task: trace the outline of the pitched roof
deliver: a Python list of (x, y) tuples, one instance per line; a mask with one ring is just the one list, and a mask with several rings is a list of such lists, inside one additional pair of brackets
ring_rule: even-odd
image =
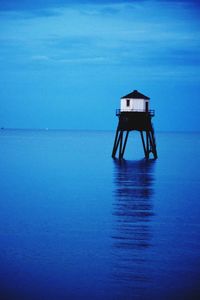
[(149, 100), (150, 98), (142, 94), (136, 90), (134, 90), (134, 91), (120, 98), (122, 99), (126, 98), (137, 99), (144, 99)]

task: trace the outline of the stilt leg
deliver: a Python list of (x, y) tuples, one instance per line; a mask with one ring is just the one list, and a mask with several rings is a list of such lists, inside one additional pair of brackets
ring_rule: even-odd
[(115, 158), (115, 157), (119, 143), (120, 137), (120, 132), (117, 128), (116, 132), (114, 144), (113, 146), (112, 157)]
[(119, 155), (119, 159), (122, 159), (123, 155), (122, 150), (123, 152), (123, 131), (121, 131), (120, 134), (120, 142)]
[(123, 132), (124, 132), (123, 130), (119, 130), (117, 129), (115, 137), (115, 139), (112, 153), (112, 157), (115, 158), (118, 148), (119, 148), (118, 158), (120, 159), (124, 159), (123, 158), (125, 151), (128, 138), (129, 132), (129, 131), (126, 132), (125, 139), (123, 139)]
[(143, 132), (144, 131), (140, 131), (140, 133), (142, 141), (145, 158), (147, 156), (145, 142)]
[(126, 134), (124, 143), (122, 151), (122, 159), (124, 155), (127, 142), (129, 133), (129, 131), (127, 131)]
[(145, 156), (148, 160), (149, 158), (149, 133), (150, 132), (146, 131), (146, 154)]
[(157, 159), (157, 155), (156, 144), (155, 140), (154, 133), (153, 131), (150, 131), (149, 134), (151, 146), (151, 152), (153, 153), (154, 159)]

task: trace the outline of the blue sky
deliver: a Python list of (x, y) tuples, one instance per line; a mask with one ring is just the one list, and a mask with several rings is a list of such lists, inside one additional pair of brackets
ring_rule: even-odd
[(156, 110), (155, 124), (157, 130), (183, 131), (188, 130), (193, 131), (200, 130), (199, 116), (200, 104), (200, 4), (196, 1), (160, 1), (156, 0), (142, 1), (79, 1), (50, 0), (44, 1), (0, 0), (0, 67), (1, 71), (0, 90), (0, 126), (14, 128), (99, 129), (115, 129), (117, 122), (115, 115), (115, 109), (119, 107), (119, 98), (135, 89), (137, 89), (151, 98), (151, 107)]

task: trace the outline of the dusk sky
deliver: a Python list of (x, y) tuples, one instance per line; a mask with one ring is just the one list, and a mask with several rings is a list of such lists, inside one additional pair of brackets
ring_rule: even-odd
[(33, 1), (19, 0), (0, 0), (0, 68), (1, 72), (0, 89), (0, 127), (11, 128), (87, 129), (115, 130), (117, 123), (114, 110), (119, 107), (120, 98), (135, 89), (150, 97), (150, 105), (156, 112), (154, 123), (157, 130), (183, 131), (187, 130), (194, 131), (200, 130), (199, 114), (200, 106), (200, 6), (196, 0), (162, 1), (151, 0), (143, 1), (91, 1), (37, 0)]

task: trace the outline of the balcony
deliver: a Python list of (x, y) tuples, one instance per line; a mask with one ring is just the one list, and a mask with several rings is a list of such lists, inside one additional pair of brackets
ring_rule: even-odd
[(116, 109), (116, 116), (120, 116), (122, 112), (123, 113), (145, 113), (152, 117), (155, 116), (155, 110), (148, 110), (147, 112), (143, 110), (137, 110), (133, 109), (123, 110), (121, 111), (120, 109)]

